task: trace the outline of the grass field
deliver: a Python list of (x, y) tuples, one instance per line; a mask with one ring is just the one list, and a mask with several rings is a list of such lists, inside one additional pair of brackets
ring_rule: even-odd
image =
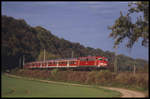
[(2, 97), (120, 97), (120, 93), (118, 92), (104, 89), (95, 87), (75, 86), (71, 85), (65, 85), (61, 84), (47, 83), (42, 82), (33, 80), (29, 80), (21, 78), (17, 78), (9, 77), (8, 76), (3, 74), (2, 77), (2, 89), (1, 91)]

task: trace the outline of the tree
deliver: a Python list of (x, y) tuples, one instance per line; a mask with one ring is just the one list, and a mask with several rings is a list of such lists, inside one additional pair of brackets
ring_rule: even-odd
[(36, 38), (36, 34), (33, 28), (31, 27), (22, 19), (17, 20), (12, 17), (2, 16), (2, 29), (1, 34), (2, 38), (1, 49), (2, 67), (3, 65), (4, 69), (6, 68), (11, 69), (16, 67), (20, 65), (19, 62), (21, 58), (22, 61), (22, 57), (25, 55), (27, 57), (26, 61), (33, 61), (36, 56), (39, 48), (38, 47), (38, 39)]
[[(25, 60), (25, 63), (34, 61), (39, 60), (43, 60), (44, 56), (43, 49), (45, 49), (46, 53), (46, 60), (54, 59), (59, 58), (63, 58), (62, 56), (64, 56), (64, 58), (69, 58), (72, 57), (72, 50), (74, 54), (74, 57), (86, 56), (90, 55), (97, 56), (103, 56), (108, 58), (109, 62), (110, 69), (112, 70), (114, 65), (113, 62), (115, 58), (115, 53), (110, 52), (108, 51), (104, 52), (103, 50), (99, 49), (95, 49), (90, 47), (86, 47), (77, 42), (75, 43), (69, 41), (62, 38), (61, 39), (54, 35), (48, 30), (47, 30), (40, 26), (34, 27), (29, 26), (24, 20), (19, 20), (12, 17), (4, 16), (2, 16), (2, 29), (1, 33), (2, 38), (1, 51), (2, 65), (1, 63), (2, 68), (0, 69), (12, 69), (18, 67), (19, 67), (20, 63), (23, 59), (24, 56)], [(128, 65), (127, 64), (129, 59), (133, 62), (132, 58), (122, 56), (118, 58), (118, 61), (119, 69), (126, 69)], [(143, 66), (147, 66), (144, 64), (148, 64), (148, 62), (140, 59), (136, 59), (137, 67)], [(148, 67), (145, 67), (145, 71), (146, 69)]]
[[(148, 46), (149, 38), (149, 2), (147, 1), (140, 1), (133, 3), (129, 3), (129, 5), (127, 6), (131, 7), (128, 11), (128, 12), (124, 17), (121, 11), (120, 13), (120, 17), (116, 20), (114, 25), (110, 27), (107, 27), (112, 30), (112, 31), (109, 36), (114, 38), (115, 39), (114, 46), (115, 47), (121, 43), (122, 43), (123, 40), (127, 38), (128, 40), (127, 44), (126, 45), (127, 48), (132, 48), (135, 42), (136, 42), (140, 39), (138, 38), (142, 38), (142, 40), (141, 45), (146, 47)], [(131, 16), (134, 12), (134, 15), (136, 12), (136, 14), (142, 13), (142, 17), (141, 14), (139, 17), (137, 14), (137, 19), (136, 22), (134, 22), (131, 20)]]
[[(56, 59), (60, 58), (60, 56), (56, 55), (53, 54), (47, 51), (45, 51), (45, 60)], [(39, 56), (38, 54), (38, 59), (37, 60), (39, 61), (43, 61), (44, 59), (44, 50), (41, 50)]]

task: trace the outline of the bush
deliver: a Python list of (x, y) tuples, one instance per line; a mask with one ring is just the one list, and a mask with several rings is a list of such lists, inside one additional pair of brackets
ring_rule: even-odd
[(96, 80), (95, 75), (98, 73), (96, 71), (92, 71), (87, 74), (87, 78), (85, 82), (87, 84), (94, 84), (95, 82), (95, 78)]
[(48, 70), (38, 70), (20, 69), (21, 70), (15, 69), (17, 70), (12, 70), (11, 73), (22, 76), (24, 76), (36, 78), (47, 79), (60, 81), (77, 82), (87, 84), (105, 85), (121, 85), (130, 86), (139, 87), (143, 88), (148, 89), (148, 74), (140, 73), (136, 73), (136, 75), (132, 75), (134, 74), (130, 72), (122, 72), (117, 74), (109, 71), (110, 70), (93, 71), (60, 71), (58, 69)]
[(51, 71), (52, 77), (53, 75), (54, 79), (58, 71), (58, 69), (54, 69)]
[(115, 82), (127, 85), (131, 86), (140, 87), (147, 89), (148, 87), (148, 74), (138, 73), (134, 75), (132, 74), (134, 73), (129, 72), (125, 72), (123, 73), (119, 73), (116, 77), (116, 81)]
[(114, 80), (115, 76), (114, 78), (115, 75), (111, 72), (108, 70), (104, 70), (99, 72), (95, 75), (96, 80), (95, 78), (96, 84), (108, 84), (110, 83)]

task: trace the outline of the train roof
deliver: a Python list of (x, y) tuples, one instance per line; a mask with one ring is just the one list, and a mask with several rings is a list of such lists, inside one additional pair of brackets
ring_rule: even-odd
[(59, 61), (63, 61), (72, 60), (72, 61), (76, 60), (80, 59), (78, 60), (83, 59), (88, 59), (86, 58), (93, 59), (102, 58), (106, 59), (106, 57), (98, 56), (87, 56), (85, 57), (72, 58), (67, 58), (61, 59), (63, 58), (49, 60), (44, 60), (46, 61), (42, 60), (44, 61), (39, 61), (29, 62), (27, 63), (31, 63), (44, 62), (50, 62)]

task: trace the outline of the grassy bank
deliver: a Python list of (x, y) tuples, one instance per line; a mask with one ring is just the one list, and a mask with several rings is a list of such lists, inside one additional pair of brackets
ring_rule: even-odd
[(119, 97), (120, 95), (120, 93), (115, 91), (107, 90), (102, 88), (94, 87), (76, 86), (68, 85), (58, 84), (50, 83), (46, 83), (35, 80), (29, 80), (21, 78), (17, 78), (9, 77), (6, 75), (2, 75), (2, 97)]
[(149, 86), (148, 79), (148, 74), (146, 73), (136, 73), (136, 75), (132, 75), (134, 74), (130, 72), (126, 72), (114, 73), (107, 70), (97, 71), (71, 71), (69, 70), (65, 71), (61, 71), (56, 69), (52, 70), (28, 70), (23, 69), (19, 70), (15, 70), (11, 71), (11, 73), (17, 75), (25, 77), (29, 77), (42, 79), (54, 81), (75, 83), (84, 84), (100, 86), (107, 86), (118, 87), (130, 89), (143, 92), (148, 95), (148, 84)]

